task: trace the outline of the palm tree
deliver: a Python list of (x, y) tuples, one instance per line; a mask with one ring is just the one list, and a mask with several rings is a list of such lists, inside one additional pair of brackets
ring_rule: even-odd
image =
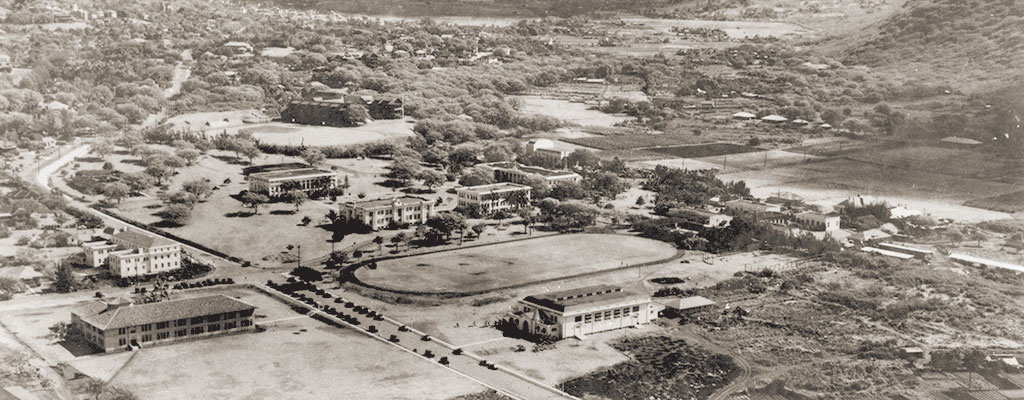
[(378, 245), (378, 254), (382, 254), (382, 247), (384, 242), (384, 238), (381, 236), (377, 236), (371, 241), (374, 243)]

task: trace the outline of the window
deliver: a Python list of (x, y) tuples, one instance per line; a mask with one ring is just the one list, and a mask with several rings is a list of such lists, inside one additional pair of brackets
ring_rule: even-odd
[(169, 327), (169, 322), (160, 322), (156, 324), (156, 329), (165, 329)]
[(610, 311), (605, 311), (604, 314), (605, 319), (610, 319), (612, 314), (612, 312)]
[(204, 328), (201, 326), (197, 327), (194, 327), (191, 329), (190, 334), (195, 335), (204, 333)]
[(126, 334), (127, 330), (126, 328), (118, 328), (118, 333), (119, 335), (123, 335)]
[(201, 317), (195, 317), (190, 319), (190, 323), (194, 325), (197, 324), (204, 322), (204, 317), (200, 316)]
[(179, 319), (175, 322), (175, 326), (177, 326), (179, 327), (187, 325), (187, 319)]
[(639, 310), (639, 306), (634, 306), (633, 308), (633, 312), (638, 312)]
[(210, 324), (212, 325), (208, 325), (208, 331), (211, 332), (219, 331), (220, 329), (220, 324)]
[(619, 309), (615, 309), (613, 314), (614, 318), (620, 318), (621, 316), (621, 311)]
[(150, 331), (152, 328), (152, 324), (146, 324), (141, 326), (141, 331), (144, 332)]
[(582, 316), (575, 316), (575, 322), (581, 322), (582, 320)]
[(236, 328), (237, 324), (236, 322), (228, 322), (224, 324), (224, 329), (227, 330)]
[(175, 336), (178, 337), (186, 336), (186, 329), (175, 330)]
[(220, 320), (221, 319), (221, 315), (219, 314), (213, 314), (215, 315), (210, 315), (206, 317), (208, 322), (216, 322)]
[(251, 325), (252, 324), (251, 320), (245, 319), (240, 321), (240, 326), (242, 327), (246, 327)]
[(597, 321), (601, 321), (603, 316), (602, 313), (596, 313), (594, 319), (595, 323)]
[(224, 319), (232, 319), (236, 318), (236, 312), (229, 312), (224, 314)]
[(143, 342), (147, 342), (152, 341), (152, 335), (148, 334), (144, 334), (146, 335), (142, 335), (141, 339)]
[(630, 314), (630, 308), (628, 307), (624, 308), (623, 307), (622, 312), (623, 316), (626, 316)]
[(160, 340), (169, 338), (169, 332), (158, 332), (157, 335), (157, 339)]
[(124, 346), (128, 343), (127, 342), (125, 338), (120, 338), (118, 342), (119, 344), (119, 346)]

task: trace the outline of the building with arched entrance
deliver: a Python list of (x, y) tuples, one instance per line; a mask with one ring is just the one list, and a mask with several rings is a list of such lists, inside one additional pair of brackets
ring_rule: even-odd
[(655, 319), (663, 308), (660, 304), (652, 302), (650, 296), (609, 285), (600, 285), (525, 297), (515, 304), (507, 317), (507, 321), (517, 329), (529, 335), (554, 337), (559, 339), (571, 337), (584, 338), (588, 334), (645, 324)]

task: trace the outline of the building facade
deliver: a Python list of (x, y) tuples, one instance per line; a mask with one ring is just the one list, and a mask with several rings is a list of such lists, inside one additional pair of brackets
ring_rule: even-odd
[(490, 163), (478, 164), (476, 167), (493, 174), (495, 178), (498, 182), (507, 182), (519, 184), (526, 184), (533, 178), (541, 179), (545, 181), (549, 184), (554, 184), (558, 182), (573, 182), (578, 183), (582, 180), (582, 176), (574, 172), (562, 170), (552, 170), (544, 168), (524, 165), (513, 162), (494, 162)]
[(650, 296), (625, 290), (620, 287), (608, 285), (600, 285), (525, 297), (513, 306), (511, 311), (507, 316), (507, 322), (513, 325), (519, 330), (532, 335), (545, 336), (561, 339), (571, 337), (584, 338), (588, 334), (646, 324), (656, 319), (663, 306), (651, 301)]
[(505, 210), (514, 210), (519, 208), (521, 204), (514, 201), (510, 201), (510, 197), (522, 195), (525, 202), (529, 202), (532, 189), (530, 186), (505, 182), (499, 183), (482, 185), (460, 188), (456, 190), (458, 198), (458, 206), (478, 206), (483, 214), (488, 214)]
[(253, 329), (254, 306), (239, 300), (222, 295), (135, 305), (124, 299), (115, 299), (94, 302), (71, 312), (71, 328), (82, 334), (86, 341), (104, 352), (109, 352), (182, 340), (199, 338), (245, 331)]
[(400, 224), (422, 224), (435, 215), (435, 202), (428, 199), (410, 196), (405, 196), (400, 198), (388, 199), (381, 199), (358, 202), (351, 202), (340, 205), (340, 214), (345, 219), (358, 221), (376, 230), (384, 229), (393, 221)]
[(725, 203), (726, 212), (732, 215), (747, 215), (752, 214), (777, 213), (783, 212), (781, 205), (767, 204), (745, 200), (730, 200)]
[(298, 168), (294, 169), (255, 173), (248, 175), (249, 191), (264, 194), (271, 198), (283, 197), (289, 190), (299, 190), (311, 195), (318, 192), (327, 193), (338, 186), (338, 177), (336, 173), (314, 168)]
[(828, 232), (838, 230), (840, 229), (840, 216), (837, 214), (825, 214), (813, 212), (805, 212), (801, 213), (798, 213), (793, 216), (794, 221), (803, 229), (814, 231), (823, 231)]
[(123, 278), (130, 277), (152, 275), (171, 271), (181, 268), (181, 245), (165, 238), (135, 230), (113, 230), (108, 240), (86, 242), (81, 245), (84, 251), (86, 264), (92, 267), (97, 268), (106, 265), (112, 275)]

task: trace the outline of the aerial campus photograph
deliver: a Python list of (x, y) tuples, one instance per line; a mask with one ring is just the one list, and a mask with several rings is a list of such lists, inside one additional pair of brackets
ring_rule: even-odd
[(1024, 26), (1024, 0), (0, 0), (0, 400), (263, 399), (606, 400), (1001, 400), (1024, 399)]

